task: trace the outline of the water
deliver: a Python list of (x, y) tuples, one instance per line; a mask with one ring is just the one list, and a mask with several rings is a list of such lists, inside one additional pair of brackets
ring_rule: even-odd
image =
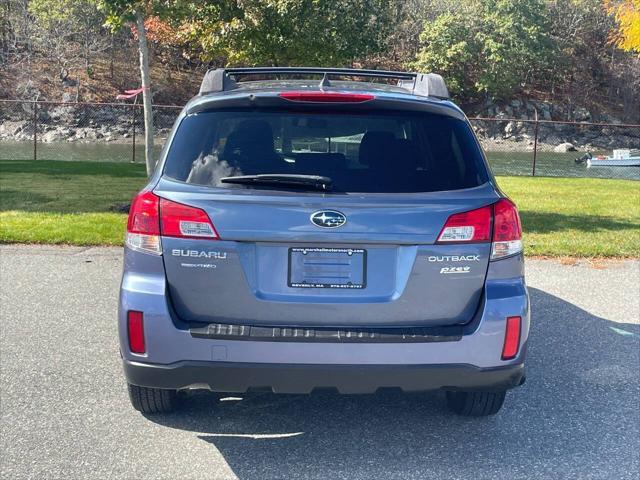
[[(536, 160), (536, 167), (535, 172), (536, 176), (578, 177), (597, 178), (610, 178), (640, 180), (640, 167), (597, 167), (587, 168), (586, 164), (576, 164), (575, 159), (581, 156), (582, 152), (557, 153), (553, 152), (538, 152)], [(533, 168), (533, 152), (508, 152), (488, 151), (486, 153), (494, 175), (531, 175)]]
[[(580, 152), (561, 153), (549, 152), (538, 152), (536, 164), (536, 175), (541, 176), (608, 178), (614, 178), (640, 180), (640, 167), (604, 167), (588, 168), (583, 164), (575, 164), (574, 159), (580, 156)], [(121, 144), (111, 143), (73, 143), (59, 142), (57, 143), (41, 143), (37, 144), (38, 158), (44, 160), (99, 161), (130, 162), (132, 157), (132, 143)], [(499, 175), (531, 175), (532, 169), (533, 152), (527, 152), (487, 151), (487, 155), (494, 174)], [(19, 160), (28, 160), (33, 158), (33, 144), (29, 142), (8, 142), (2, 141), (0, 145), (0, 159)], [(144, 163), (144, 148), (143, 144), (136, 144), (136, 162)], [(163, 145), (156, 145), (154, 149), (158, 155)]]

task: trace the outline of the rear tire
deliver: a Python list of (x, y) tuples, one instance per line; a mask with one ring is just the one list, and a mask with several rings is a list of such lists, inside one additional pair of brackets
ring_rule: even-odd
[(177, 392), (173, 390), (160, 389), (144, 387), (128, 384), (129, 397), (132, 405), (135, 409), (145, 414), (154, 414), (169, 413), (173, 411), (176, 406), (177, 400)]
[(502, 407), (506, 395), (505, 391), (498, 392), (462, 391), (447, 391), (446, 394), (448, 408), (455, 413), (463, 416), (476, 417), (487, 416), (496, 414)]

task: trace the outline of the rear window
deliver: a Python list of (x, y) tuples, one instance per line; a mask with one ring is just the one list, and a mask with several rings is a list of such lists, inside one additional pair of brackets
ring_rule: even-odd
[(463, 121), (445, 116), (427, 113), (340, 113), (276, 111), (254, 111), (211, 111), (189, 115), (180, 123), (168, 153), (164, 174), (171, 178), (192, 184), (228, 188), (288, 189), (284, 186), (260, 187), (223, 183), (221, 178), (244, 175), (281, 174), (320, 175), (331, 178), (333, 187), (330, 193), (360, 192), (381, 193), (403, 193), (461, 189), (477, 186), (487, 181), (487, 175), (478, 146), (468, 125)]

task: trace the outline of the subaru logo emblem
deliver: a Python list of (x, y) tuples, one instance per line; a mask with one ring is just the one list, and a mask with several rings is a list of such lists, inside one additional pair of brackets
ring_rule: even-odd
[(340, 212), (336, 211), (328, 210), (323, 210), (312, 213), (310, 217), (311, 222), (315, 225), (322, 228), (337, 228), (343, 226), (347, 220), (345, 215)]

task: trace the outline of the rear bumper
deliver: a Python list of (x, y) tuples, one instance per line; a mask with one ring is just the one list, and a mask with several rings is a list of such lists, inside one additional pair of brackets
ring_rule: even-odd
[[(472, 389), (486, 390), (511, 388), (518, 385), (522, 379), (530, 321), (529, 300), (523, 277), (521, 256), (490, 263), (483, 299), (473, 320), (462, 327), (458, 335), (447, 340), (382, 338), (371, 341), (334, 341), (330, 338), (297, 339), (290, 336), (256, 335), (240, 336), (211, 334), (210, 328), (205, 333), (179, 321), (169, 302), (162, 258), (128, 252), (125, 258), (125, 273), (120, 294), (119, 323), (120, 343), (127, 381), (142, 386), (173, 389), (190, 388), (205, 388), (225, 392), (242, 392), (253, 387), (266, 387), (278, 392), (309, 392), (315, 388), (330, 387), (346, 393), (372, 392), (381, 387), (398, 387), (405, 390)], [(139, 355), (129, 350), (126, 313), (129, 309), (144, 312), (145, 354)], [(507, 317), (516, 315), (522, 318), (520, 349), (516, 358), (506, 361), (501, 359)], [(337, 307), (326, 305), (327, 320)]]
[(309, 393), (316, 389), (330, 388), (346, 394), (374, 393), (378, 388), (400, 388), (405, 391), (446, 390), (479, 390), (486, 391), (510, 389), (524, 383), (524, 363), (494, 368), (480, 368), (470, 365), (313, 365), (184, 361), (166, 365), (159, 365), (123, 360), (126, 379), (131, 384), (148, 387), (170, 389), (205, 388), (219, 392), (242, 393), (254, 388), (271, 390), (276, 393)]

